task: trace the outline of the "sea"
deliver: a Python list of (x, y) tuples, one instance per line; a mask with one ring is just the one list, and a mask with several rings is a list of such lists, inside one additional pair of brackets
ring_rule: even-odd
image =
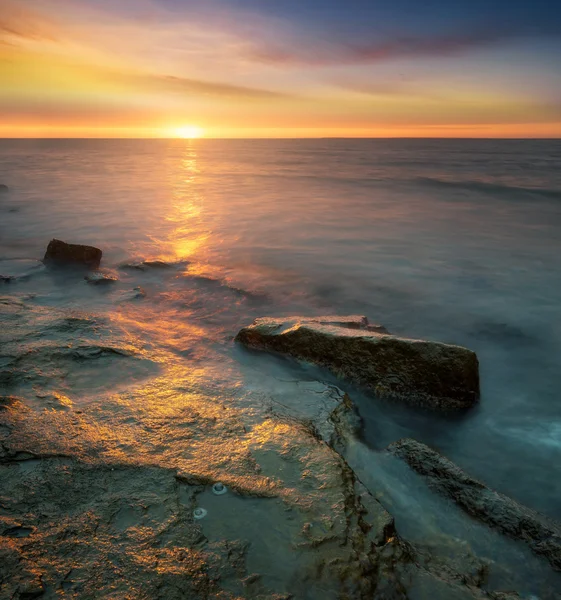
[[(360, 447), (348, 460), (364, 482), (386, 482), (381, 498), (395, 515), (398, 529), (415, 538), (438, 524), (438, 509), (415, 510), (411, 491), (381, 457), (388, 443), (410, 436), (434, 447), (480, 481), (553, 519), (561, 520), (561, 140), (322, 139), (306, 140), (5, 140), (0, 140), (0, 182), (10, 189), (0, 195), (0, 296), (27, 304), (26, 331), (41, 327), (50, 312), (87, 315), (104, 323), (103, 339), (131, 343), (145, 358), (130, 368), (108, 361), (102, 368), (60, 365), (46, 356), (41, 366), (24, 362), (19, 375), (2, 379), (3, 393), (20, 395), (34, 410), (42, 410), (40, 389), (60, 392), (85, 412), (93, 405), (107, 428), (120, 413), (107, 408), (164, 372), (188, 374), (191, 387), (226, 403), (235, 389), (235, 410), (253, 412), (259, 402), (282, 405), (298, 392), (294, 384), (324, 377), (305, 365), (241, 349), (233, 340), (238, 330), (260, 316), (364, 315), (397, 335), (463, 345), (475, 351), (480, 361), (481, 399), (476, 407), (460, 414), (436, 414), (376, 398), (343, 382), (334, 382), (351, 395), (363, 420)], [(80, 276), (49, 272), (38, 265), (51, 238), (97, 246), (103, 250), (102, 270), (119, 279), (111, 285), (90, 285)], [(154, 418), (166, 413), (165, 401), (145, 406)], [(296, 397), (290, 410), (297, 418), (299, 407)], [(135, 406), (142, 405), (143, 395), (135, 394)], [(245, 404), (238, 400), (247, 392), (252, 397)], [(131, 443), (127, 452), (145, 452)]]

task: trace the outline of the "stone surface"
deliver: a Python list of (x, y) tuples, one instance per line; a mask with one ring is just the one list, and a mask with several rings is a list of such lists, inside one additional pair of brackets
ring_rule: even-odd
[(435, 342), (402, 338), (391, 335), (380, 325), (369, 325), (366, 317), (360, 316), (311, 318), (310, 317), (262, 318), (240, 331), (236, 337), (237, 341), (251, 348), (277, 352), (327, 367), (335, 374), (369, 389), (379, 397), (400, 400), (419, 406), (443, 409), (458, 409), (472, 406), (479, 399), (479, 383), (478, 360), (474, 352), (462, 347)]
[(142, 299), (146, 297), (146, 292), (141, 286), (136, 286), (131, 290), (127, 290), (121, 291), (118, 297), (118, 302), (127, 302)]
[[(43, 598), (186, 600), (282, 599), (303, 598), (309, 600), (493, 598), (474, 560), (438, 560), (405, 542), (395, 531), (392, 517), (333, 447), (349, 447), (361, 423), (349, 397), (333, 386), (314, 381), (280, 382), (271, 401), (250, 386), (217, 384), (225, 357), (219, 354), (213, 379), (190, 368), (172, 351), (156, 350), (125, 323), (96, 314), (36, 304), (31, 296), (0, 299), (0, 598), (22, 599), (43, 591)], [(212, 484), (222, 482), (229, 490), (222, 496), (213, 495)], [(319, 434), (324, 417), (330, 421), (325, 438)], [(192, 518), (197, 507), (208, 511), (202, 520)], [(163, 323), (165, 340), (176, 321)], [(143, 312), (133, 305), (129, 313), (136, 318)], [(132, 384), (123, 388), (124, 378)]]
[(84, 279), (91, 285), (105, 285), (117, 282), (119, 280), (116, 276), (106, 273), (96, 271), (92, 273), (87, 275)]
[(172, 269), (177, 266), (176, 263), (159, 260), (142, 260), (144, 261), (131, 262), (122, 264), (119, 268), (123, 270), (131, 270), (146, 271), (150, 269)]
[(102, 251), (96, 247), (77, 244), (69, 244), (60, 240), (54, 239), (50, 241), (43, 260), (47, 264), (83, 266), (92, 269), (97, 269), (100, 264), (102, 256)]
[(510, 537), (524, 542), (538, 555), (546, 558), (555, 570), (561, 570), (561, 526), (510, 498), (487, 487), (467, 474), (454, 463), (426, 445), (413, 439), (402, 439), (390, 445), (388, 451), (407, 462), (410, 467), (428, 479), (429, 485), (442, 494), (450, 498), (469, 514)]
[(4, 184), (0, 184), (0, 193), (4, 193), (9, 191), (9, 190), (8, 186)]

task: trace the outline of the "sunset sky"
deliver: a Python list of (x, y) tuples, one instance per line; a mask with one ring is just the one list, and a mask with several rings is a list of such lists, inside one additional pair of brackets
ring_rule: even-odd
[(561, 137), (561, 2), (546, 0), (263, 0), (0, 0), (0, 137), (191, 137), (203, 134), (207, 137), (421, 136), (426, 137)]

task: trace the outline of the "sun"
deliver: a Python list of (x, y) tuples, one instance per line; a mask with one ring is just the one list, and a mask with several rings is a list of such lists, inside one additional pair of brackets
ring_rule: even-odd
[(193, 125), (187, 125), (185, 126), (177, 127), (174, 131), (176, 137), (186, 139), (193, 139), (202, 137), (204, 135), (204, 131), (201, 127)]

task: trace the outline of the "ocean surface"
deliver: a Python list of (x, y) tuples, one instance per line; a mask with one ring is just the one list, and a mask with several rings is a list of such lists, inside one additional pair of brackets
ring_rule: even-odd
[[(190, 374), (191, 384), (222, 400), (251, 391), (251, 402), (237, 402), (235, 410), (254, 410), (257, 401), (282, 404), (295, 391), (282, 383), (313, 380), (318, 375), (290, 361), (244, 351), (232, 342), (238, 330), (260, 315), (293, 315), (362, 314), (399, 335), (464, 345), (476, 351), (480, 360), (481, 400), (477, 408), (457, 416), (440, 416), (370, 397), (341, 383), (356, 403), (366, 424), (354, 464), (362, 479), (383, 479), (386, 466), (377, 452), (400, 437), (413, 437), (433, 446), (484, 483), (549, 516), (561, 519), (561, 141), (473, 140), (0, 140), (0, 182), (11, 188), (0, 196), (0, 274), (16, 277), (0, 287), (0, 295), (23, 300), (31, 307), (25, 326), (33, 328), (49, 310), (69, 310), (105, 319), (106, 333), (141, 348), (147, 358), (130, 368), (108, 362), (103, 370), (47, 368), (19, 381), (4, 381), (7, 390), (38, 404), (40, 387), (64, 393), (82, 408), (110, 406), (112, 396), (142, 387), (171, 360), (178, 371)], [(95, 245), (103, 250), (102, 267), (120, 278), (113, 286), (91, 286), (81, 278), (30, 270), (30, 260), (41, 259), (50, 238)], [(422, 516), (408, 517), (407, 495), (393, 473), (387, 476), (387, 503), (397, 512), (397, 524), (414, 535)], [(166, 261), (170, 268), (133, 269), (130, 264), (145, 260)], [(131, 300), (138, 285), (146, 296)], [(103, 417), (111, 426), (111, 411)], [(128, 452), (143, 451), (132, 444)]]

